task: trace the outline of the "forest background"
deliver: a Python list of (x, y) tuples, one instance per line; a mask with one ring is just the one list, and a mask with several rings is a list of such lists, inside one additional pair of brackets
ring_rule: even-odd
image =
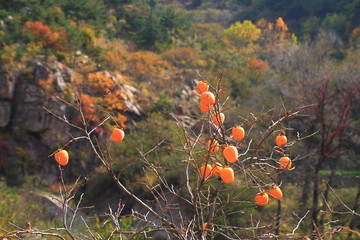
[[(284, 199), (259, 208), (253, 204), (254, 189), (243, 192), (248, 216), (268, 224), (266, 230), (278, 234), (291, 232), (296, 227), (316, 240), (316, 226), (333, 234), (324, 235), (325, 239), (359, 239), (360, 220), (358, 212), (360, 197), (360, 169), (359, 152), (360, 106), (359, 101), (360, 79), (360, 0), (314, 0), (310, 1), (280, 0), (195, 0), (191, 1), (159, 0), (0, 0), (0, 227), (0, 235), (34, 226), (38, 229), (50, 229), (58, 220), (61, 214), (49, 196), (59, 196), (63, 185), (71, 190), (79, 176), (90, 179), (79, 187), (76, 199), (83, 193), (82, 206), (93, 206), (81, 210), (82, 217), (89, 219), (90, 228), (94, 230), (94, 239), (107, 239), (114, 226), (106, 219), (105, 212), (122, 198), (124, 216), (130, 213), (135, 204), (119, 190), (87, 143), (76, 141), (70, 125), (58, 120), (62, 117), (75, 124), (81, 123), (81, 116), (66, 104), (79, 101), (89, 128), (99, 125), (107, 113), (112, 119), (96, 129), (98, 144), (112, 156), (112, 168), (130, 190), (142, 199), (150, 201), (154, 198), (141, 182), (150, 180), (145, 176), (143, 162), (139, 161), (139, 152), (146, 152), (158, 146), (149, 156), (150, 160), (163, 169), (166, 181), (173, 186), (182, 186), (186, 180), (180, 166), (184, 158), (181, 154), (182, 142), (180, 125), (199, 132), (203, 115), (198, 108), (198, 97), (195, 88), (198, 81), (205, 79), (215, 88), (220, 81), (225, 104), (221, 107), (226, 116), (224, 125), (227, 130), (240, 123), (247, 132), (255, 121), (265, 128), (280, 116), (287, 116), (300, 106), (305, 106), (296, 118), (284, 120), (261, 145), (263, 154), (273, 148), (275, 136), (283, 130), (292, 144), (288, 153), (294, 158), (295, 169), (275, 176), (284, 193)], [(66, 147), (71, 161), (61, 172), (52, 155), (57, 149)], [(126, 140), (120, 144), (112, 144), (109, 137), (114, 126), (125, 128)], [(251, 225), (253, 220), (231, 216), (230, 224)], [(127, 218), (121, 223), (124, 229), (134, 229), (134, 218)], [(262, 133), (260, 127), (252, 130), (254, 143)], [(85, 227), (79, 223), (74, 231), (81, 231)], [(216, 240), (224, 237), (213, 232)]]

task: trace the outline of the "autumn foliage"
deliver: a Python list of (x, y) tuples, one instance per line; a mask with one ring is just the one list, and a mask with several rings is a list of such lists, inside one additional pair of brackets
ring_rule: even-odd
[(99, 119), (98, 116), (95, 116), (95, 104), (98, 104), (99, 109), (112, 112), (114, 116), (114, 120), (119, 123), (121, 127), (125, 128), (126, 127), (125, 123), (127, 119), (124, 113), (126, 110), (124, 103), (124, 101), (127, 97), (121, 90), (117, 79), (108, 75), (106, 72), (95, 72), (93, 73), (89, 73), (87, 77), (88, 91), (91, 95), (84, 94), (82, 97), (82, 102), (86, 119), (87, 118), (91, 118), (97, 123)]
[(249, 68), (250, 70), (260, 72), (260, 73), (264, 71), (268, 68), (269, 64), (267, 61), (263, 61), (259, 59), (256, 57), (252, 57), (248, 60)]
[[(81, 104), (84, 118), (87, 120), (91, 120), (95, 122), (97, 122), (100, 120), (96, 113), (96, 109), (97, 99), (94, 97), (87, 94), (82, 94), (81, 97)], [(80, 121), (81, 117), (82, 116), (78, 116), (78, 121)]]
[(54, 50), (64, 50), (64, 48), (63, 43), (67, 41), (67, 36), (62, 27), (58, 27), (57, 31), (52, 31), (50, 27), (46, 25), (39, 21), (32, 22), (30, 21), (25, 23), (24, 27), (24, 31), (29, 33), (38, 41), (42, 43), (44, 47)]

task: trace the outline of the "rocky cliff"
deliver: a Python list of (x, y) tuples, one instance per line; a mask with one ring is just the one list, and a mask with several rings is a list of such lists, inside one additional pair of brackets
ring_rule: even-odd
[[(66, 89), (66, 85), (71, 85), (75, 78), (73, 70), (63, 64), (56, 62), (50, 64), (38, 61), (31, 61), (24, 70), (14, 69), (10, 72), (0, 71), (0, 174), (5, 177), (9, 184), (20, 184), (27, 175), (39, 175), (49, 183), (56, 181), (58, 177), (58, 167), (49, 155), (64, 144), (70, 139), (70, 134), (78, 134), (66, 124), (47, 112), (45, 108), (59, 116), (64, 117), (70, 121), (76, 121), (77, 113), (60, 98), (73, 97)], [(135, 122), (145, 116), (136, 100), (139, 93), (135, 88), (127, 84), (117, 82), (117, 78), (107, 72), (103, 74), (116, 82), (116, 89), (122, 93), (122, 102), (125, 107), (119, 111), (126, 117), (126, 124), (130, 129), (135, 126)], [(97, 166), (95, 158), (88, 150), (85, 142), (77, 142), (72, 144), (69, 150), (79, 153), (72, 160), (73, 164), (65, 170), (64, 174), (73, 175), (86, 175)], [(103, 128), (101, 134), (107, 134), (107, 130)]]

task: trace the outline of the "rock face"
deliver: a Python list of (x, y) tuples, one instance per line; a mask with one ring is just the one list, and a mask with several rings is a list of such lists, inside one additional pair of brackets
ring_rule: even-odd
[[(81, 136), (82, 132), (71, 127), (59, 118), (65, 119), (72, 123), (81, 125), (79, 114), (72, 108), (57, 97), (65, 97), (65, 91), (70, 92), (69, 87), (73, 80), (73, 71), (63, 64), (55, 62), (45, 63), (38, 61), (33, 61), (28, 64), (30, 72), (13, 71), (17, 74), (10, 74), (0, 71), (0, 142), (10, 142), (7, 148), (7, 167), (2, 167), (0, 160), (0, 173), (5, 171), (7, 180), (14, 184), (20, 183), (25, 175), (38, 175), (50, 183), (58, 181), (58, 169), (51, 155), (57, 148), (65, 147), (71, 156), (71, 162), (64, 173), (67, 177), (83, 175), (87, 175), (99, 165), (95, 155), (89, 150), (91, 146), (85, 141), (74, 141), (69, 146), (65, 145), (74, 137)], [(121, 113), (127, 117), (127, 128), (135, 127), (137, 121), (142, 119), (145, 115), (136, 100), (139, 93), (137, 89), (129, 85), (119, 83), (110, 73), (105, 73), (117, 83), (117, 89), (123, 93), (123, 99), (126, 110)], [(99, 144), (106, 144), (106, 128), (99, 127), (91, 136), (99, 136)], [(76, 100), (70, 100), (71, 104), (76, 104)], [(90, 127), (94, 127), (96, 123), (89, 123)], [(91, 95), (90, 91), (85, 93)], [(3, 155), (5, 150), (1, 150)]]
[(14, 93), (15, 87), (16, 78), (10, 75), (0, 71), (0, 99), (5, 99), (9, 100), (12, 99)]
[(50, 77), (53, 73), (53, 71), (49, 68), (40, 62), (36, 61), (34, 63), (35, 67), (34, 74), (34, 79), (33, 79), (35, 84), (36, 84), (41, 80), (45, 80), (50, 78)]
[(10, 120), (11, 116), (11, 109), (10, 102), (0, 100), (0, 127), (6, 127), (8, 124)]
[(121, 86), (120, 85), (120, 89), (125, 95), (124, 102), (126, 109), (125, 115), (128, 117), (127, 126), (131, 128), (135, 127), (136, 123), (136, 121), (141, 120), (145, 115), (145, 114), (135, 100), (134, 102), (135, 96), (139, 94), (138, 90), (132, 86), (126, 84)]
[(10, 74), (5, 73), (0, 71), (0, 127), (6, 127), (10, 121), (11, 117), (11, 104), (10, 100), (13, 98), (15, 89), (16, 78)]
[(17, 89), (16, 112), (16, 118), (21, 124), (23, 129), (36, 133), (40, 133), (47, 129), (49, 120), (46, 112), (44, 111), (43, 106), (45, 97), (45, 93), (43, 89), (35, 85), (25, 83), (19, 85), (21, 86)]

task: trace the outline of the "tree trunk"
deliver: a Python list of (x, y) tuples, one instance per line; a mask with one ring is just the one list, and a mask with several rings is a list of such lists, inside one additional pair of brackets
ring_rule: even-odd
[[(328, 180), (326, 189), (324, 193), (322, 201), (323, 205), (321, 209), (325, 211), (326, 209), (326, 203), (328, 203), (329, 195), (330, 186), (332, 185), (334, 175), (332, 172), (330, 176), (329, 175), (329, 180)], [(325, 214), (322, 214), (320, 218), (320, 222), (319, 223), (320, 227), (324, 224), (325, 220)]]
[[(326, 203), (328, 202), (329, 196), (330, 188), (333, 184), (333, 181), (336, 173), (337, 165), (337, 157), (335, 161), (334, 160), (334, 165), (331, 169), (331, 174), (330, 174), (326, 189), (324, 193), (323, 204), (322, 210), (326, 210)], [(324, 224), (325, 220), (325, 214), (322, 214), (320, 220), (320, 226), (322, 226)]]
[(319, 208), (318, 204), (319, 202), (319, 194), (321, 189), (320, 188), (320, 177), (319, 172), (320, 168), (318, 165), (315, 170), (314, 183), (313, 194), (313, 198), (312, 215), (312, 219), (316, 226), (317, 224), (318, 226), (317, 216), (318, 218)]

